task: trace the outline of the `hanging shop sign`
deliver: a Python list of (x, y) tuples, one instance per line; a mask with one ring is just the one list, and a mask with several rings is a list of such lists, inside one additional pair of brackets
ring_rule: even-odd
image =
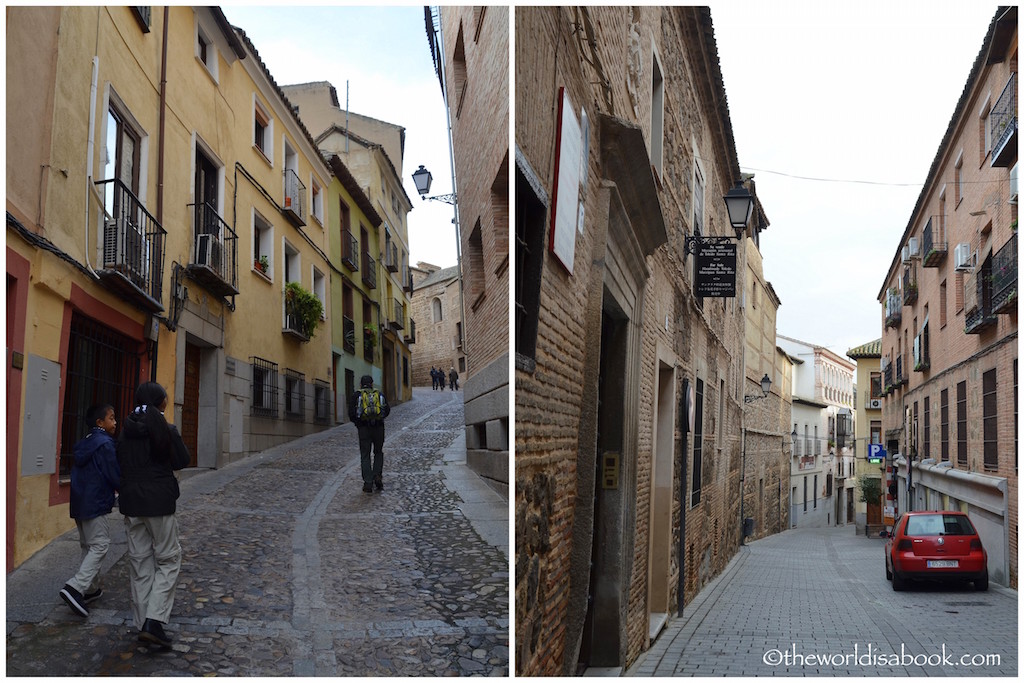
[(700, 244), (696, 252), (695, 295), (701, 297), (709, 297), (730, 298), (736, 296), (736, 275), (737, 247), (735, 243), (722, 241)]

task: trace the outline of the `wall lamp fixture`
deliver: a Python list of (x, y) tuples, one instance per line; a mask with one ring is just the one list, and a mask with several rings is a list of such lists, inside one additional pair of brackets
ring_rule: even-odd
[[(722, 197), (726, 204), (730, 222), (736, 234), (735, 241), (740, 240), (752, 214), (753, 206), (753, 197), (745, 187), (741, 180)], [(684, 254), (696, 253), (699, 247), (706, 245), (726, 244), (734, 240), (730, 236), (705, 236), (698, 234), (685, 236), (684, 249)]]
[(744, 397), (744, 402), (749, 403), (766, 398), (768, 396), (772, 382), (766, 373), (760, 382), (761, 389), (763, 393), (762, 395), (749, 395)]

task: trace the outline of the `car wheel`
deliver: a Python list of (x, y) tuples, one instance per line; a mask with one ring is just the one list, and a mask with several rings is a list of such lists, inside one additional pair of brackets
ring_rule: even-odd
[(893, 579), (893, 575), (889, 567), (888, 562), (886, 562), (885, 567), (885, 569), (886, 579), (891, 581)]
[(894, 571), (892, 579), (892, 586), (894, 591), (902, 591), (906, 589), (907, 585), (907, 580), (902, 577)]
[(976, 591), (982, 592), (988, 590), (989, 578), (987, 567), (981, 579), (974, 581), (974, 586)]

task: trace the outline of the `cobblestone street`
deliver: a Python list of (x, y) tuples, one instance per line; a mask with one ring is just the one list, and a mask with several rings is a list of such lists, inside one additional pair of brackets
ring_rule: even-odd
[(184, 478), (177, 511), (183, 557), (174, 610), (167, 631), (175, 642), (171, 651), (152, 650), (138, 641), (131, 619), (122, 516), (115, 510), (110, 519), (115, 542), (107, 558), (103, 597), (90, 605), (90, 618), (77, 618), (59, 599), (58, 590), (75, 569), (79, 558), (76, 532), (63, 536), (7, 576), (7, 675), (74, 675), (389, 676), (508, 675), (509, 611), (508, 503), (465, 467), (462, 392), (415, 389), (413, 401), (394, 407), (387, 423), (383, 493), (363, 494), (355, 427), (348, 424), (286, 444), (215, 471), (203, 471)]

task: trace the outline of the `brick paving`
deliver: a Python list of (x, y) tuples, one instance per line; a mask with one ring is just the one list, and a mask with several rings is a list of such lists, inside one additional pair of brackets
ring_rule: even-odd
[[(651, 647), (625, 673), (630, 676), (970, 676), (1016, 676), (1018, 667), (1017, 592), (992, 583), (988, 592), (975, 592), (970, 585), (915, 584), (906, 592), (894, 593), (884, 574), (884, 539), (855, 536), (852, 526), (817, 529), (794, 529), (753, 542), (741, 549), (721, 575), (711, 582), (685, 607), (683, 616), (671, 620)], [(998, 655), (998, 661), (959, 663), (963, 655)]]
[(89, 619), (76, 618), (56, 594), (78, 563), (76, 533), (66, 534), (7, 576), (7, 675), (132, 675), (330, 676), (341, 675), (412, 676), (507, 675), (509, 670), (508, 603), (508, 503), (465, 468), (462, 393), (416, 389), (413, 401), (394, 407), (386, 427), (384, 493), (363, 494), (355, 428), (348, 424), (280, 446), (216, 471), (203, 471), (184, 478), (178, 512), (183, 559), (173, 614), (167, 630), (175, 643), (170, 651), (152, 650), (139, 642), (129, 612), (129, 590), (120, 513), (110, 516), (115, 543), (106, 561), (103, 598), (91, 604)]

